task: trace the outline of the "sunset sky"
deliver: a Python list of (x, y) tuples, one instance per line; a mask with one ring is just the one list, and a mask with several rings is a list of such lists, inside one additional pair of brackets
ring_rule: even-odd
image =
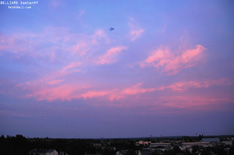
[[(179, 136), (183, 135), (194, 136), (201, 134), (208, 135), (219, 135), (234, 134), (234, 19), (234, 1), (229, 0), (119, 0), (38, 0), (38, 4), (32, 4), (30, 9), (9, 9), (7, 5), (0, 5), (0, 135), (12, 135), (21, 134), (27, 137), (80, 138), (107, 138), (165, 136)], [(111, 26), (114, 30), (110, 31)]]

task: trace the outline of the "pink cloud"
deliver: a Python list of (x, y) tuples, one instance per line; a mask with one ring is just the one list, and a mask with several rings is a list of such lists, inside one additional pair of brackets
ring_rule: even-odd
[(103, 100), (108, 100), (113, 101), (122, 99), (127, 97), (136, 95), (143, 94), (154, 91), (156, 89), (152, 88), (142, 88), (142, 83), (137, 84), (133, 86), (121, 89), (100, 89), (100, 88), (83, 83), (82, 84), (76, 83), (70, 83), (66, 84), (66, 83), (61, 84), (59, 80), (52, 81), (44, 83), (44, 81), (43, 80), (39, 80), (32, 83), (25, 83), (18, 86), (24, 89), (30, 90), (31, 93), (30, 93), (24, 97), (27, 97), (34, 98), (38, 100), (45, 100), (49, 101), (60, 100), (65, 101), (63, 100), (84, 99), (88, 99), (99, 98)]
[[(76, 72), (80, 72), (80, 69), (77, 67), (80, 67), (82, 63), (80, 62), (73, 62), (66, 65), (60, 69), (56, 71), (52, 71), (47, 74), (44, 75), (40, 78), (36, 80), (30, 81), (25, 83), (21, 83), (16, 86), (18, 86), (23, 88), (24, 89), (28, 89), (32, 91), (37, 91), (41, 90), (45, 88), (46, 90), (48, 87), (48, 91), (53, 90), (55, 90), (51, 88), (58, 88), (58, 87), (63, 85), (68, 82), (69, 82), (66, 78), (71, 74)], [(30, 89), (33, 88), (33, 90)], [(44, 90), (43, 92), (45, 92)], [(61, 84), (62, 83), (64, 84)]]
[(140, 37), (145, 30), (141, 29), (136, 30), (132, 29), (130, 33), (132, 38), (131, 37), (131, 41), (133, 41)]
[(104, 90), (96, 91), (89, 91), (84, 94), (81, 95), (81, 97), (88, 98), (101, 97), (105, 97), (103, 98), (111, 101), (118, 100), (125, 98), (129, 96), (132, 96), (146, 93), (151, 92), (155, 90), (154, 88), (142, 88), (142, 83), (137, 83), (139, 84), (133, 85), (133, 86), (122, 89), (114, 89), (108, 90), (102, 91)]
[[(25, 92), (29, 91), (25, 98), (33, 98), (37, 100), (55, 101), (57, 100), (66, 101), (82, 99), (86, 100), (89, 99), (94, 99), (97, 101), (94, 105), (101, 106), (107, 106), (130, 107), (141, 107), (146, 109), (150, 107), (149, 112), (153, 112), (152, 109), (155, 109), (155, 111), (165, 112), (176, 112), (176, 109), (179, 109), (179, 112), (184, 112), (187, 110), (213, 110), (218, 108), (224, 103), (233, 103), (234, 101), (229, 95), (220, 94), (216, 95), (211, 93), (212, 94), (183, 94), (185, 90), (193, 88), (205, 88), (213, 86), (219, 86), (228, 85), (233, 83), (226, 79), (212, 80), (198, 81), (194, 81), (178, 82), (167, 86), (163, 86), (156, 88), (149, 88), (143, 87), (143, 83), (138, 83), (134, 85), (126, 87), (117, 88), (104, 88), (103, 86), (91, 84), (87, 81), (80, 82), (68, 81), (62, 81), (54, 76), (55, 77), (48, 80), (44, 78), (44, 79), (26, 83), (19, 85), (19, 87), (23, 88)], [(178, 92), (179, 91), (181, 93), (166, 95), (160, 91), (167, 89)], [(119, 101), (117, 105), (115, 101)], [(153, 95), (156, 94), (161, 94), (162, 95)]]
[[(108, 36), (103, 30), (99, 29), (95, 31), (94, 34), (90, 35), (78, 34), (79, 36), (73, 39), (78, 40), (74, 45), (73, 43), (73, 46), (67, 48), (71, 53), (75, 54), (79, 54), (79, 56), (86, 56), (88, 52), (97, 50), (97, 47), (100, 45), (108, 44), (109, 42), (109, 38)], [(73, 34), (68, 34), (71, 35)]]
[(15, 38), (7, 36), (8, 35), (0, 34), (0, 50), (7, 50), (9, 46), (10, 46), (14, 45), (15, 39)]
[(157, 89), (157, 90), (161, 90), (170, 89), (173, 91), (184, 91), (190, 88), (207, 88), (212, 86), (216, 86), (229, 85), (233, 83), (231, 82), (227, 79), (220, 79), (218, 80), (214, 80), (198, 81), (191, 81), (179, 82), (166, 86), (162, 86)]
[(122, 53), (120, 52), (127, 49), (127, 47), (121, 46), (117, 46), (119, 47), (115, 47), (108, 50), (104, 55), (100, 56), (96, 62), (95, 63), (99, 65), (108, 64), (115, 63), (117, 60), (117, 58), (116, 58), (118, 54)]
[(49, 101), (60, 100), (64, 101), (67, 100), (77, 99), (77, 94), (80, 93), (81, 90), (86, 89), (90, 86), (83, 84), (65, 84), (57, 86), (45, 86), (45, 85), (40, 87), (37, 83), (33, 83), (35, 84), (30, 84), (23, 86), (27, 89), (30, 89), (32, 93), (25, 96), (26, 97), (35, 98), (38, 100), (45, 100)]
[(140, 37), (144, 32), (145, 30), (141, 28), (140, 28), (139, 24), (135, 21), (135, 19), (131, 17), (129, 23), (128, 24), (130, 29), (130, 33), (131, 41), (133, 41)]
[(61, 68), (60, 70), (51, 72), (47, 74), (46, 74), (41, 78), (32, 82), (36, 85), (52, 85), (59, 84), (64, 81), (66, 82), (66, 76), (67, 76), (73, 73), (78, 72), (81, 70), (78, 68), (81, 64), (81, 62), (73, 62)]
[(205, 49), (206, 48), (201, 45), (196, 45), (196, 48), (192, 49), (188, 49), (180, 53), (177, 53), (177, 55), (173, 54), (176, 52), (170, 50), (169, 48), (159, 48), (150, 55), (144, 62), (140, 63), (140, 65), (141, 67), (152, 66), (159, 70), (160, 68), (163, 72), (167, 72), (170, 75), (175, 74), (181, 70), (185, 68), (188, 68), (193, 66), (198, 63), (201, 59), (205, 50)]
[(48, 81), (48, 84), (51, 85), (55, 85), (60, 83), (65, 80), (51, 80), (53, 81)]
[(125, 98), (129, 96), (134, 96), (147, 93), (152, 92), (156, 90), (155, 88), (142, 88), (143, 83), (139, 83), (135, 85), (133, 85), (133, 86), (122, 89), (116, 89), (109, 91), (110, 93), (108, 95), (108, 99), (112, 101), (115, 100), (119, 100)]
[(63, 75), (66, 75), (72, 73), (81, 71), (80, 70), (76, 68), (80, 66), (81, 66), (82, 63), (80, 62), (73, 62), (69, 64), (68, 65), (63, 67), (61, 71), (59, 73)]
[(19, 56), (25, 55), (26, 51), (30, 51), (32, 54), (33, 55), (32, 51), (37, 47), (35, 46), (39, 43), (34, 42), (33, 40), (38, 38), (37, 34), (36, 34), (25, 32), (26, 33), (22, 33), (10, 35), (2, 35), (1, 33), (0, 37), (5, 39), (0, 39), (0, 48), (1, 52), (7, 52), (11, 53), (16, 54)]
[(0, 34), (0, 37), (5, 39), (0, 39), (0, 49), (1, 53), (12, 53), (16, 55), (14, 56), (21, 57), (25, 55), (36, 58), (40, 57), (41, 58), (47, 59), (50, 61), (65, 61), (74, 59), (82, 61), (84, 56), (86, 61), (92, 61), (95, 56), (96, 58), (96, 54), (100, 50), (102, 50), (105, 45), (109, 44), (109, 38), (107, 34), (101, 29), (97, 30), (92, 34), (73, 33), (69, 32), (69, 29), (64, 27), (47, 27), (41, 32), (37, 33), (27, 32), (27, 31), (20, 33), (16, 33), (9, 35)]
[(102, 29), (98, 29), (98, 31), (97, 29), (92, 37), (92, 44), (96, 44), (100, 41), (102, 41), (106, 43), (110, 43), (108, 42), (110, 41), (108, 36)]
[[(177, 95), (179, 94), (173, 95), (174, 94), (158, 96), (155, 98), (151, 98), (147, 101), (149, 102), (143, 102), (145, 103), (143, 107), (144, 108), (146, 113), (157, 113), (170, 114), (187, 113), (201, 111), (208, 111), (223, 110), (227, 110), (227, 108), (233, 107), (234, 99), (232, 95), (220, 94), (206, 94), (200, 93), (202, 94), (185, 94)], [(137, 106), (141, 106), (138, 103)]]
[(77, 54), (77, 53), (81, 55), (79, 56), (83, 56), (90, 50), (90, 46), (88, 45), (91, 45), (87, 43), (89, 42), (81, 41), (79, 42), (71, 48), (71, 52), (75, 54)]
[(109, 92), (107, 91), (90, 91), (83, 93), (79, 95), (78, 94), (78, 98), (82, 98), (86, 99), (91, 98), (103, 97), (109, 95)]
[[(54, 44), (56, 44), (59, 42), (55, 41), (59, 39), (53, 32), (58, 30), (55, 29), (54, 28), (52, 32), (46, 29), (44, 32), (40, 33), (35, 33), (27, 32), (17, 33), (9, 35), (5, 35), (5, 41), (0, 40), (0, 45), (4, 47), (4, 51), (3, 52), (7, 53), (11, 53), (15, 54), (15, 56), (19, 57), (27, 55), (27, 56), (38, 57), (47, 57), (49, 56), (54, 57), (54, 51), (58, 49), (62, 49), (63, 48), (58, 48), (58, 46)], [(51, 43), (52, 46), (48, 47), (44, 45)], [(61, 33), (64, 31), (60, 30)]]
[(81, 62), (73, 62), (68, 65), (64, 67), (63, 68), (64, 72), (65, 71), (69, 69), (77, 67), (81, 65)]
[(143, 88), (139, 87), (143, 84), (141, 83), (139, 83), (129, 88), (127, 88), (121, 91), (121, 94), (124, 95), (134, 95), (144, 93), (151, 92), (157, 90), (154, 88)]
[(222, 107), (222, 104), (230, 102), (233, 103), (234, 101), (232, 98), (226, 98), (209, 96), (201, 95), (192, 95), (180, 96), (176, 95), (178, 96), (169, 96), (160, 98), (159, 100), (164, 103), (163, 106), (169, 108), (167, 107), (189, 110), (187, 109), (194, 110), (213, 110)]

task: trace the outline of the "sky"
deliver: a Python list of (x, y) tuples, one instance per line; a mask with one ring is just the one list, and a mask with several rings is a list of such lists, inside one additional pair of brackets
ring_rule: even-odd
[[(112, 138), (173, 136), (222, 135), (234, 134), (234, 31), (233, 8), (234, 4), (233, 0), (182, 0), (178, 1), (170, 0), (94, 0), (40, 0), (36, 1), (18, 1), (18, 4), (0, 4), (0, 135), (12, 135), (21, 134), (26, 137), (79, 138)], [(35, 4), (21, 4), (21, 2), (35, 2)], [(17, 5), (20, 9), (9, 8)]]

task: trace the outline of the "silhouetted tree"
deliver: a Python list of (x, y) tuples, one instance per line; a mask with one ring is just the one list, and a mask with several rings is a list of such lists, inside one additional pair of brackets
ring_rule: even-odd
[(234, 155), (234, 146), (232, 146), (229, 151), (229, 155)]
[(193, 154), (189, 151), (188, 150), (184, 151), (183, 155), (191, 155)]
[(132, 149), (129, 149), (126, 153), (126, 155), (137, 155), (136, 151)]
[(212, 150), (215, 154), (222, 155), (226, 155), (226, 150), (225, 152), (224, 147), (220, 146), (214, 146), (216, 147), (212, 148)]
[(208, 149), (203, 149), (201, 153), (201, 155), (210, 155), (210, 151), (206, 150)]

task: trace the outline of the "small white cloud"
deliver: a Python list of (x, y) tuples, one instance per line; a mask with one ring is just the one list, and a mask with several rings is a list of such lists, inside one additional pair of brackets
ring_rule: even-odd
[(131, 39), (129, 40), (133, 41), (140, 37), (143, 33), (145, 30), (141, 28), (137, 22), (136, 22), (134, 18), (131, 17), (129, 23), (128, 23), (130, 30), (130, 37)]

